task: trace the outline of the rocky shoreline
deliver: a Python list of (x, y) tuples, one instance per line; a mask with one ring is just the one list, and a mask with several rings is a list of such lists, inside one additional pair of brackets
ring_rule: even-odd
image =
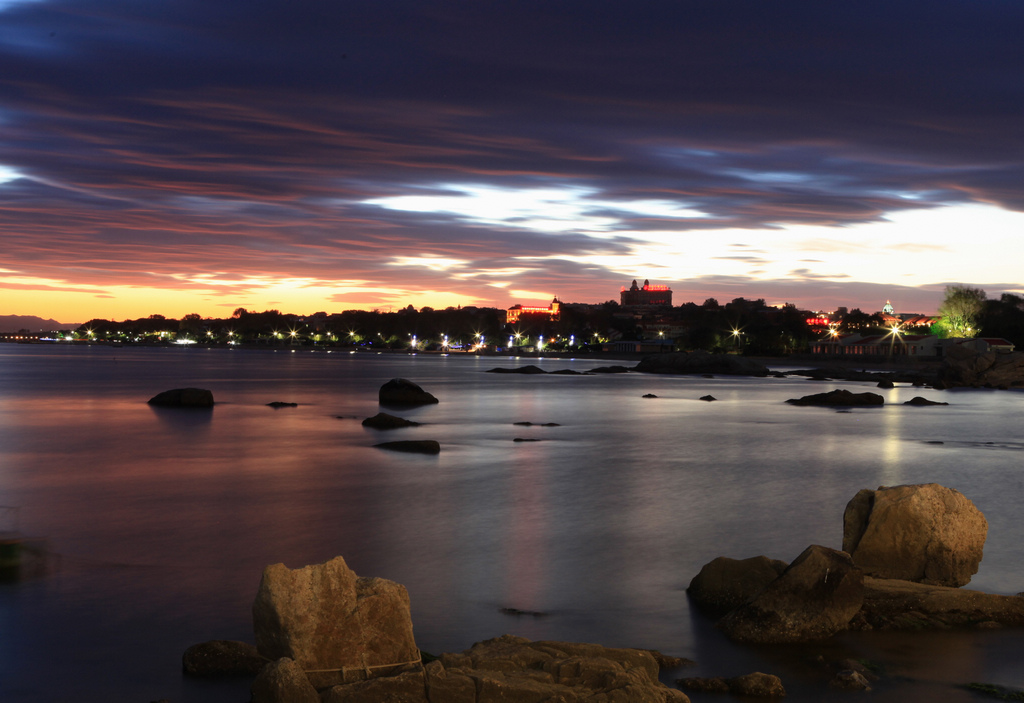
[[(266, 568), (252, 607), (255, 644), (215, 640), (190, 647), (182, 658), (187, 676), (249, 676), (253, 703), (430, 702), (476, 703), (602, 700), (645, 703), (687, 703), (688, 692), (776, 698), (786, 695), (784, 682), (772, 673), (756, 672), (734, 677), (690, 677), (674, 679), (675, 688), (662, 681), (664, 670), (677, 670), (695, 663), (646, 649), (610, 648), (595, 644), (532, 640), (507, 634), (481, 642), (462, 652), (430, 656), (421, 652), (414, 641), (409, 598), (404, 586), (384, 579), (358, 577), (339, 556), (328, 562), (292, 570), (280, 563)], [(686, 589), (694, 605), (715, 619), (723, 636), (748, 645), (823, 642), (840, 632), (869, 630), (929, 632), (937, 630), (1024, 627), (1024, 597), (995, 595), (961, 588), (977, 570), (987, 532), (987, 520), (965, 496), (935, 483), (859, 491), (850, 501), (844, 514), (844, 551), (813, 544), (791, 563), (762, 557), (739, 560), (720, 557), (705, 565)], [(826, 685), (833, 689), (869, 691), (879, 678), (867, 665), (851, 660), (828, 662), (820, 656), (821, 664), (833, 672)]]

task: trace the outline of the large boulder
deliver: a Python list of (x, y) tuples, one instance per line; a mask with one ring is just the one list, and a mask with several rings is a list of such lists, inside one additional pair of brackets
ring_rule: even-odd
[(757, 643), (797, 642), (824, 639), (846, 628), (863, 604), (863, 574), (853, 563), (848, 554), (812, 544), (779, 576), (749, 602), (732, 611), (718, 622), (718, 626), (730, 637), (738, 641)]
[(800, 398), (786, 400), (787, 403), (800, 406), (852, 407), (857, 406), (880, 406), (884, 404), (884, 398), (880, 395), (870, 392), (856, 393), (843, 389), (837, 389), (829, 392), (809, 395)]
[(291, 658), (306, 670), (313, 685), (320, 688), (366, 677), (391, 673), (407, 663), (420, 660), (413, 635), (408, 594), (404, 586), (384, 579), (357, 577), (340, 556), (325, 563), (292, 570), (280, 563), (265, 568), (253, 607), (254, 632), (259, 653), (269, 659)]
[(691, 581), (687, 589), (689, 596), (703, 609), (713, 614), (722, 615), (742, 605), (750, 600), (766, 586), (780, 576), (788, 565), (784, 561), (776, 560), (763, 556), (758, 556), (740, 560), (723, 557), (719, 557), (704, 565), (701, 570)]
[(413, 382), (402, 378), (394, 378), (383, 384), (379, 390), (379, 401), (380, 405), (401, 406), (414, 406), (432, 404), (436, 404), (440, 401), (431, 394), (423, 390), (420, 386)]
[(939, 380), (943, 387), (974, 386), (1008, 387), (1024, 385), (1024, 353), (1018, 352), (1011, 353), (990, 351), (980, 352), (966, 345), (949, 345), (945, 350), (943, 366), (939, 372)]
[(980, 564), (987, 535), (987, 520), (971, 501), (957, 491), (937, 484), (920, 484), (860, 490), (849, 503), (844, 514), (843, 548), (867, 575), (887, 579), (900, 579), (929, 584), (957, 587), (968, 583)]
[(633, 370), (640, 372), (671, 374), (704, 374), (737, 375), (763, 377), (768, 375), (769, 369), (761, 364), (740, 356), (725, 354), (713, 354), (703, 351), (692, 352), (671, 352), (644, 357)]
[(209, 390), (194, 388), (180, 388), (162, 392), (151, 398), (148, 403), (155, 406), (174, 407), (187, 407), (208, 408), (213, 407), (214, 403), (213, 393)]

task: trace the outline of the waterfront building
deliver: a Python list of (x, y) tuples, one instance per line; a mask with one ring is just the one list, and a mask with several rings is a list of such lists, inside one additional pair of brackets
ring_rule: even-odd
[(513, 324), (519, 321), (520, 316), (529, 315), (546, 316), (549, 321), (558, 321), (560, 316), (560, 311), (561, 303), (556, 296), (548, 307), (525, 306), (518, 304), (507, 309), (506, 320), (507, 324)]
[(641, 307), (672, 306), (672, 291), (667, 285), (652, 285), (647, 279), (641, 288), (634, 279), (630, 288), (623, 287), (620, 292), (620, 307)]

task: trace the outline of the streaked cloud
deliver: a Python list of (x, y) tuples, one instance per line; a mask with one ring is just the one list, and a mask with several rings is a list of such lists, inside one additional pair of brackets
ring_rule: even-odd
[(293, 6), (254, 0), (240, 13), (224, 3), (133, 3), (116, 0), (0, 1), (0, 264), (20, 313), (62, 318), (96, 303), (95, 315), (144, 315), (158, 302), (169, 315), (233, 306), (296, 305), (296, 313), (338, 305), (512, 304), (520, 294), (595, 302), (612, 298), (621, 284), (639, 276), (672, 284), (678, 301), (692, 295), (792, 296), (794, 302), (869, 306), (885, 285), (915, 290), (925, 312), (935, 309), (945, 281), (1018, 288), (1024, 184), (1021, 67), (1024, 63), (1024, 5), (957, 0), (930, 5), (926, 23), (910, 1), (833, 6), (799, 0), (781, 10), (750, 0), (702, 5), (654, 0), (640, 9), (612, 3), (421, 4), (407, 1)]

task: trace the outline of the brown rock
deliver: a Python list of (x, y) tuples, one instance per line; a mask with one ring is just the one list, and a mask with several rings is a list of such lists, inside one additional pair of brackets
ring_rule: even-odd
[(861, 673), (855, 670), (849, 669), (838, 671), (829, 684), (831, 687), (846, 690), (852, 690), (871, 691), (869, 680)]
[(659, 667), (654, 656), (646, 650), (605, 648), (598, 645), (547, 641), (532, 642), (524, 638), (507, 635), (479, 643), (462, 653), (441, 655), (441, 662), (449, 677), (466, 676), (474, 682), (478, 703), (489, 703), (496, 701), (570, 701), (591, 699), (632, 703), (686, 703), (689, 699), (680, 691), (667, 687), (658, 680)]
[(690, 677), (686, 678), (677, 679), (675, 683), (685, 690), (691, 691), (713, 693), (729, 693), (729, 682), (723, 677)]
[(756, 672), (728, 679), (730, 693), (737, 695), (760, 697), (781, 697), (786, 695), (786, 691), (779, 677), (761, 672)]
[[(333, 687), (324, 692), (321, 697), (322, 703), (429, 703), (423, 671), (410, 671), (398, 675), (341, 685)], [(434, 700), (448, 700), (438, 698)]]
[(718, 626), (730, 637), (739, 641), (762, 643), (797, 642), (824, 639), (846, 628), (863, 603), (863, 574), (854, 565), (848, 554), (812, 544), (781, 574), (748, 603), (734, 610), (719, 621)]
[(428, 701), (443, 701), (447, 703), (476, 703), (476, 685), (470, 677), (458, 671), (448, 671), (440, 661), (431, 661), (425, 668)]
[(320, 703), (320, 697), (300, 665), (291, 659), (283, 658), (269, 664), (258, 674), (251, 687), (251, 703)]
[(864, 577), (864, 604), (857, 618), (865, 629), (904, 630), (920, 630), (962, 628), (978, 628), (987, 629), (996, 626), (1024, 627), (1024, 598), (986, 593), (963, 588), (923, 584), (902, 580)]
[(709, 612), (722, 615), (749, 601), (766, 586), (777, 578), (788, 566), (785, 562), (761, 556), (741, 560), (719, 557), (706, 564), (690, 582), (687, 591), (697, 604)]
[(312, 685), (321, 688), (365, 677), (369, 666), (369, 676), (387, 675), (404, 663), (419, 660), (419, 652), (414, 642), (407, 590), (399, 584), (379, 578), (359, 578), (346, 565), (343, 558), (339, 557), (325, 563), (292, 570), (279, 563), (265, 568), (253, 607), (253, 617), (257, 648), (262, 656), (275, 660), (284, 657), (294, 659), (304, 670), (329, 670), (309, 674)]
[(1024, 385), (1024, 352), (979, 352), (967, 346), (956, 344), (945, 348), (943, 366), (938, 375), (943, 387), (971, 386), (976, 388), (981, 386), (1003, 388)]
[(183, 655), (183, 670), (186, 674), (199, 677), (255, 675), (267, 664), (267, 660), (261, 656), (254, 645), (239, 641), (215, 640), (194, 645), (188, 648)]
[(935, 484), (881, 487), (875, 491), (865, 489), (857, 493), (847, 506), (844, 516), (843, 548), (853, 557), (854, 562), (870, 576), (906, 580), (936, 585), (961, 586), (968, 583), (980, 564), (987, 532), (987, 521), (973, 503), (957, 491)]

